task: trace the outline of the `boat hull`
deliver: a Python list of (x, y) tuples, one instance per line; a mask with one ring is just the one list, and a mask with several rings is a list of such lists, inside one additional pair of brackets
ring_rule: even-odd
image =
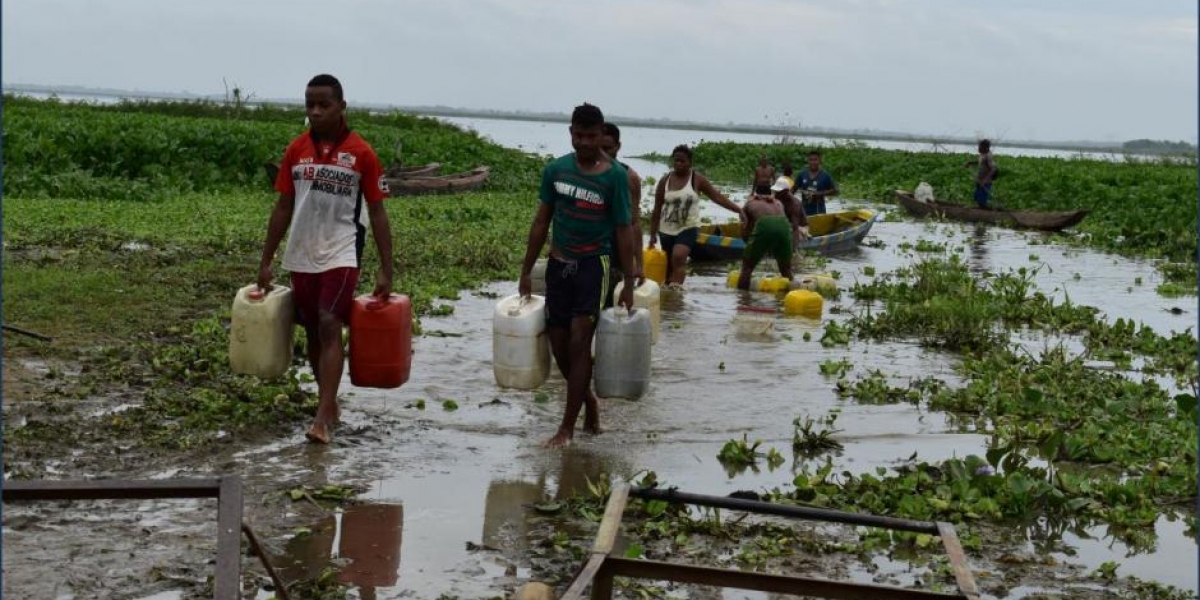
[(896, 190), (897, 202), (907, 211), (917, 217), (935, 216), (941, 218), (966, 222), (987, 223), (1047, 231), (1056, 231), (1076, 225), (1087, 216), (1089, 210), (1059, 211), (1005, 210), (983, 209), (937, 202), (921, 202), (907, 192)]
[[(847, 251), (859, 246), (862, 240), (869, 232), (878, 216), (873, 210), (855, 210), (809, 216), (810, 237), (798, 245), (797, 252), (813, 251), (828, 255)], [(741, 222), (703, 225), (690, 257), (697, 261), (717, 261), (740, 260), (745, 248), (745, 242), (741, 237)]]

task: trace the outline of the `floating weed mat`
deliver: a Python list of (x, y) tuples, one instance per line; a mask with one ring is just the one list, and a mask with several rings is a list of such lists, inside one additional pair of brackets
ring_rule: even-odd
[[(70, 385), (61, 386), (51, 393), (61, 400), (71, 400), (100, 391), (128, 398), (131, 408), (91, 419), (81, 416), (55, 426), (56, 431), (121, 447), (133, 443), (182, 450), (211, 444), (222, 438), (286, 430), (316, 414), (316, 396), (302, 390), (295, 368), (276, 381), (264, 381), (255, 377), (233, 374), (228, 368), (228, 332), (223, 320), (215, 317), (197, 322), (190, 330), (177, 332), (173, 340), (160, 335), (127, 345), (99, 350), (82, 358), (83, 370)], [(35, 422), (18, 428), (7, 422), (5, 435), (18, 448), (47, 441), (41, 435), (46, 426)]]
[(1097, 309), (1066, 301), (1058, 302), (1035, 288), (1034, 282), (1039, 270), (1023, 268), (979, 278), (973, 277), (960, 257), (928, 260), (878, 276), (871, 283), (856, 283), (850, 291), (862, 307), (848, 327), (857, 335), (875, 339), (900, 338), (914, 339), (927, 346), (962, 352), (969, 355), (1008, 345), (1011, 332), (1026, 329), (1079, 336), (1090, 358), (1113, 361), (1119, 366), (1129, 366), (1137, 356), (1143, 359), (1142, 374), (1173, 377), (1178, 386), (1196, 391), (1197, 381), (1196, 357), (1200, 348), (1191, 330), (1164, 336), (1147, 327), (1122, 318), (1110, 323), (1102, 318)]
[[(1105, 524), (1113, 535), (1136, 549), (1153, 545), (1153, 523), (1162, 516), (1186, 518), (1194, 537), (1197, 460), (1196, 340), (1190, 331), (1164, 336), (1122, 319), (1109, 324), (1092, 308), (1056, 302), (1032, 288), (1036, 270), (1023, 269), (976, 280), (957, 259), (924, 261), (856, 286), (852, 292), (865, 305), (848, 326), (854, 335), (875, 339), (916, 338), (924, 345), (962, 352), (963, 358), (957, 369), (964, 383), (957, 388), (933, 377), (913, 377), (904, 385), (879, 368), (851, 378), (846, 363), (827, 361), (821, 368), (842, 398), (868, 404), (908, 403), (950, 414), (950, 423), (960, 431), (987, 435), (987, 453), (934, 463), (918, 462), (915, 454), (905, 466), (872, 474), (835, 473), (832, 461), (819, 468), (803, 467), (790, 489), (775, 492), (777, 499), (915, 519), (1011, 525), (1041, 518), (1063, 521), (1078, 529)], [(1008, 339), (1012, 331), (1025, 328), (1078, 335), (1084, 349), (1074, 355), (1059, 343), (1034, 356)], [(1093, 366), (1097, 356), (1131, 366), (1135, 358), (1141, 363), (1141, 378)], [(1164, 388), (1153, 376), (1169, 377), (1189, 393), (1176, 393)]]

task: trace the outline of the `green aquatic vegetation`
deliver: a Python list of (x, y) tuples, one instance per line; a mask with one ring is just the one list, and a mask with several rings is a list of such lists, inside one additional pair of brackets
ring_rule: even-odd
[(1156, 292), (1160, 295), (1167, 297), (1177, 297), (1189, 295), (1195, 295), (1197, 292), (1196, 286), (1192, 285), (1191, 286), (1170, 282), (1164, 282), (1156, 287)]
[(916, 252), (927, 253), (938, 253), (945, 252), (948, 248), (948, 244), (936, 242), (920, 238), (913, 248)]
[[(107, 105), (74, 104), (5, 96), (4, 194), (148, 201), (179, 192), (242, 188), (269, 189), (262, 166), (265, 161), (277, 161), (290, 140), (303, 131), (304, 109), (269, 107), (246, 111), (204, 102), (150, 102)], [(484, 163), (493, 167), (487, 188), (510, 191), (535, 188), (543, 160), (493, 144), (476, 134), (433, 119), (400, 114), (349, 110), (348, 120), (377, 151), (385, 165), (396, 159), (395, 149), (403, 142), (405, 164), (442, 162), (445, 172), (464, 171)]]
[(820, 341), (823, 346), (828, 348), (838, 345), (845, 345), (849, 343), (851, 333), (850, 329), (842, 325), (835, 321), (830, 320), (825, 323), (824, 331)]
[(920, 402), (928, 386), (912, 385), (906, 388), (900, 388), (889, 385), (887, 376), (881, 371), (873, 368), (867, 375), (852, 382), (845, 379), (839, 379), (835, 385), (835, 391), (841, 398), (852, 398), (860, 404), (893, 404), (901, 402), (915, 404)]
[(733, 439), (726, 442), (717, 455), (718, 460), (725, 465), (734, 467), (752, 465), (756, 463), (759, 458), (765, 458), (767, 454), (757, 451), (763, 440), (756, 440), (752, 443), (749, 442), (745, 433), (742, 439)]
[(847, 360), (843, 358), (838, 360), (831, 359), (827, 359), (818, 364), (821, 375), (830, 376), (837, 378), (843, 377), (849, 372), (853, 365)]
[[(141, 402), (123, 411), (98, 417), (103, 426), (93, 426), (73, 435), (98, 440), (138, 439), (151, 446), (184, 449), (212, 444), (223, 438), (266, 432), (283, 432), (312, 417), (317, 405), (315, 396), (301, 389), (296, 369), (291, 369), (279, 380), (266, 381), (250, 376), (232, 374), (228, 366), (228, 333), (221, 319), (214, 317), (197, 322), (186, 331), (147, 337), (121, 347), (114, 346), (89, 353), (82, 358), (82, 371), (75, 385), (50, 393), (70, 399), (91, 395), (113, 386), (126, 390), (141, 390)], [(28, 434), (37, 429), (9, 429), (5, 434), (34, 441)]]
[(841, 450), (844, 446), (832, 436), (844, 430), (833, 428), (838, 416), (838, 412), (830, 412), (819, 421), (813, 419), (809, 416), (794, 418), (793, 423), (794, 430), (792, 446), (794, 451), (809, 455), (821, 452)]

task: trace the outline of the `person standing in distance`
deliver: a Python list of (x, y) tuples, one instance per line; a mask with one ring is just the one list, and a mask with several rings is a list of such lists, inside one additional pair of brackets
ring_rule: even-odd
[(342, 332), (347, 323), (359, 277), (366, 230), (369, 225), (379, 254), (380, 266), (373, 294), (382, 299), (391, 294), (393, 275), (391, 228), (382, 202), (388, 195), (387, 183), (378, 158), (371, 146), (348, 127), (345, 116), (346, 104), (340, 82), (333, 75), (323, 74), (311, 78), (304, 93), (309, 129), (293, 140), (286, 150), (274, 185), (280, 195), (269, 219), (257, 282), (260, 289), (269, 290), (273, 279), (272, 262), (283, 236), (290, 230), (281, 265), (290, 274), (297, 321), (306, 331), (307, 357), (318, 384), (319, 405), (313, 422), (305, 437), (312, 443), (330, 443), (330, 429), (340, 416), (337, 394), (344, 367)]
[(988, 209), (992, 193), (992, 184), (998, 172), (994, 159), (990, 151), (991, 143), (989, 139), (983, 139), (978, 142), (978, 156), (976, 160), (970, 160), (965, 163), (966, 167), (977, 166), (977, 171), (975, 179), (974, 198), (979, 208)]
[(826, 171), (822, 169), (822, 157), (819, 151), (813, 150), (808, 153), (808, 169), (800, 171), (796, 180), (796, 188), (801, 192), (803, 210), (806, 215), (826, 214), (826, 198), (838, 195), (839, 191), (831, 175)]
[(569, 130), (574, 151), (553, 161), (543, 170), (538, 209), (531, 225), (519, 282), (519, 294), (524, 297), (530, 294), (532, 269), (553, 226), (546, 276), (547, 329), (552, 352), (561, 372), (567, 380), (567, 402), (561, 424), (555, 435), (542, 445), (548, 448), (567, 446), (572, 439), (577, 418), (586, 404), (584, 429), (595, 434), (600, 433), (598, 400), (591, 390), (592, 366), (591, 346), (597, 319), (609, 287), (609, 254), (617, 256), (625, 282), (618, 304), (628, 309), (633, 308), (634, 264), (631, 255), (630, 225), (631, 221), (629, 179), (626, 170), (602, 153), (601, 147), (604, 131), (604, 116), (598, 107), (586, 103), (574, 109)]

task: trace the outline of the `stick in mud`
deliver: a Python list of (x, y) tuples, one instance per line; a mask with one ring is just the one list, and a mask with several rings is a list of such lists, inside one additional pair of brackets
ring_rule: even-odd
[(52, 337), (10, 325), (4, 324), (2, 327), (4, 331), (8, 331), (34, 338), (39, 340), (48, 342), (52, 341)]

